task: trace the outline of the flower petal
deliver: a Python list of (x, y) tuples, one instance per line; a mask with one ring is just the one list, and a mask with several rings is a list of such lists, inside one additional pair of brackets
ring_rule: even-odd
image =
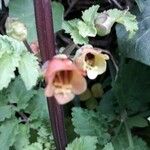
[(87, 70), (87, 74), (88, 78), (92, 80), (96, 78), (99, 74), (99, 72), (100, 71), (96, 70), (92, 69), (94, 70)]
[(72, 81), (71, 79), (72, 91), (73, 93), (78, 95), (84, 92), (87, 88), (87, 84), (86, 80), (81, 74), (76, 71), (74, 71), (73, 74)]
[(48, 82), (48, 83), (45, 89), (45, 94), (48, 98), (49, 97), (53, 96), (54, 92), (54, 87), (52, 83), (53, 82)]
[(73, 93), (64, 93), (66, 94), (61, 93), (59, 94), (55, 94), (54, 96), (59, 104), (62, 105), (67, 103), (72, 100), (75, 96)]
[(99, 73), (97, 74), (101, 74), (105, 72), (106, 70), (106, 65), (107, 65), (106, 61), (103, 57), (103, 55), (102, 57), (100, 53), (99, 55), (95, 55), (95, 65)]

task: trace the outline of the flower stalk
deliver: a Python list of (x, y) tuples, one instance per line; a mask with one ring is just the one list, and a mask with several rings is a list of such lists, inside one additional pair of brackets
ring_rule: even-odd
[[(38, 39), (41, 56), (42, 60), (43, 63), (52, 58), (55, 54), (55, 45), (54, 34), (52, 17), (52, 13), (51, 0), (34, 0), (35, 17), (37, 30)], [(47, 98), (48, 107), (51, 121), (52, 129), (57, 150), (65, 150), (66, 144), (67, 144), (67, 140), (65, 131), (64, 122), (64, 117), (63, 106), (58, 104), (55, 99), (54, 97), (50, 98)]]

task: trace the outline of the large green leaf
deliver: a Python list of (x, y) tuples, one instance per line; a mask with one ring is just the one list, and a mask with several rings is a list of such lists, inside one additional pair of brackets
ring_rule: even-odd
[(67, 146), (66, 150), (96, 150), (97, 137), (96, 139), (96, 137), (88, 136), (83, 136), (79, 138), (76, 138), (72, 143)]
[(53, 17), (53, 21), (54, 31), (56, 32), (62, 29), (62, 25), (64, 12), (64, 8), (62, 4), (54, 1), (53, 3), (52, 1), (52, 7)]
[(150, 23), (150, 2), (149, 0), (145, 0), (144, 2), (143, 0), (144, 8), (144, 9), (142, 13), (137, 12), (139, 13), (138, 14), (139, 30), (135, 36), (131, 39), (128, 39), (127, 34), (123, 28), (123, 27), (119, 25), (115, 28), (117, 29), (117, 33), (119, 49), (124, 56), (125, 54), (125, 56), (136, 60), (146, 64), (149, 65), (150, 65), (150, 49), (149, 45), (150, 37), (150, 27), (149, 29)]
[(39, 69), (40, 71), (39, 65), (37, 59), (37, 57), (36, 57), (32, 54), (28, 52), (26, 52), (22, 54), (21, 57), (21, 61), (20, 61), (18, 69), (19, 69), (19, 74), (20, 72), (21, 77), (23, 80), (28, 91), (30, 89), (35, 85), (40, 74)]
[(126, 63), (121, 67), (118, 78), (115, 84), (114, 85), (114, 89), (113, 89), (118, 100), (124, 106), (129, 110), (134, 112), (138, 112), (138, 111), (147, 109), (147, 105), (150, 101), (150, 79), (149, 81), (150, 73), (150, 67), (138, 62), (131, 60), (130, 61)]
[(14, 82), (11, 83), (8, 89), (8, 99), (10, 103), (16, 103), (17, 105), (17, 107), (18, 111), (26, 108), (29, 104), (29, 102), (31, 99), (36, 93), (36, 91), (34, 90), (28, 90), (28, 92), (22, 80), (18, 77), (19, 78), (16, 78)]

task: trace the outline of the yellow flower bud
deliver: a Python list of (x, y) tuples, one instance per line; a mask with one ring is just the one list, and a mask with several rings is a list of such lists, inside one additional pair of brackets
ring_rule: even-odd
[(95, 24), (97, 31), (98, 35), (100, 36), (104, 36), (108, 35), (111, 31), (111, 29), (113, 25), (115, 22), (116, 21), (112, 20), (112, 18), (108, 16), (109, 15), (105, 12), (101, 13), (100, 13), (95, 20)]
[(24, 24), (16, 19), (12, 18), (8, 18), (5, 25), (6, 29), (6, 31), (7, 35), (11, 37), (20, 41), (23, 41), (27, 39), (27, 29)]

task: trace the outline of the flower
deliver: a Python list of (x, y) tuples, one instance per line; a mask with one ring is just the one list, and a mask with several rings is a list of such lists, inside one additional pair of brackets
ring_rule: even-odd
[(45, 73), (44, 74), (47, 85), (45, 90), (45, 94), (47, 97), (51, 97), (54, 96), (59, 104), (64, 104), (70, 101), (74, 98), (75, 95), (78, 95), (85, 91), (87, 87), (87, 84), (85, 79), (83, 76), (81, 71), (77, 68), (75, 64), (64, 55), (57, 55), (50, 61), (48, 61)]
[(86, 45), (82, 47), (78, 50), (77, 51), (75, 56), (74, 59), (75, 64), (84, 71), (86, 72), (89, 79), (94, 79), (99, 75), (105, 72), (106, 71), (106, 67), (107, 65), (106, 60), (110, 59), (109, 58), (109, 56), (105, 54), (102, 54), (101, 51), (99, 51), (95, 49), (90, 45)]

